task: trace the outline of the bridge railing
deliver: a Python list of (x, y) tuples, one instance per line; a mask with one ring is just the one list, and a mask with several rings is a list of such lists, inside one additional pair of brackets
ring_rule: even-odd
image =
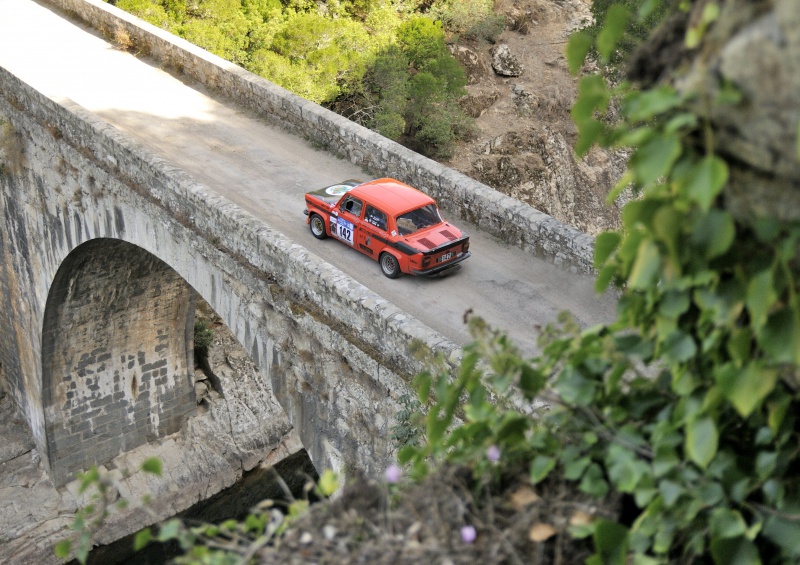
[(226, 199), (209, 190), (180, 169), (152, 153), (79, 105), (67, 99), (52, 100), (0, 66), (0, 109), (13, 117), (16, 107), (55, 134), (60, 141), (69, 143), (100, 166), (111, 170), (127, 187), (168, 212), (175, 219), (201, 239), (213, 243), (214, 249), (254, 272), (267, 289), (276, 284), (289, 307), (302, 309), (325, 324), (339, 330), (347, 340), (375, 357), (378, 362), (406, 377), (430, 368), (425, 360), (412, 358), (406, 353), (409, 343), (414, 341), (455, 361), (460, 348), (353, 279)]
[(51, 4), (76, 16), (112, 39), (121, 31), (144, 53), (267, 119), (309, 139), (377, 176), (392, 176), (419, 188), (446, 205), (447, 211), (475, 224), (484, 230), (536, 256), (576, 272), (593, 273), (594, 238), (560, 222), (548, 215), (462, 174), (414, 152), (378, 134), (276, 85), (179, 38), (99, 0), (46, 0)]

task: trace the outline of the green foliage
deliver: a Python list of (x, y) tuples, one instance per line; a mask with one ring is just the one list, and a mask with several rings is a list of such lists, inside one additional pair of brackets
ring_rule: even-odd
[[(381, 8), (381, 4), (380, 0), (352, 0), (347, 2), (342, 2), (342, 11), (344, 15), (356, 20), (363, 21), (369, 18), (370, 14)], [(388, 3), (383, 3), (385, 5), (391, 5)]]
[[(404, 1), (348, 0), (327, 3), (323, 9), (310, 0), (193, 0), (119, 0), (118, 6), (156, 25), (166, 29), (307, 99), (322, 104), (394, 140), (400, 141), (429, 156), (446, 158), (451, 155), (456, 141), (471, 133), (472, 122), (457, 103), (465, 92), (466, 77), (463, 70), (447, 50), (442, 25), (430, 18), (416, 15)], [(492, 23), (491, 3), (486, 0), (471, 0), (468, 7), (458, 2), (451, 3), (448, 14), (462, 9), (464, 20), (484, 35), (498, 33), (501, 28)]]
[(416, 398), (411, 395), (404, 395), (399, 398), (401, 408), (395, 415), (397, 423), (392, 429), (390, 437), (397, 446), (402, 448), (408, 445), (416, 446), (420, 444), (422, 437), (421, 422), (422, 418), (421, 413), (422, 407)]
[[(501, 446), (504, 464), (526, 460), (534, 484), (557, 473), (591, 496), (623, 495), (630, 501), (629, 518), (624, 524), (597, 517), (590, 526), (597, 553), (588, 563), (795, 563), (800, 561), (800, 487), (795, 473), (800, 463), (800, 306), (797, 258), (800, 225), (766, 216), (747, 222), (731, 214), (721, 196), (728, 181), (729, 165), (716, 153), (705, 115), (689, 102), (710, 93), (696, 91), (683, 96), (665, 85), (643, 92), (626, 85), (611, 89), (601, 77), (583, 77), (572, 114), (580, 131), (579, 151), (594, 145), (631, 147), (633, 152), (623, 184), (632, 184), (642, 195), (622, 210), (623, 229), (598, 236), (595, 257), (599, 291), (616, 284), (621, 292), (616, 323), (581, 331), (567, 320), (560, 329), (550, 328), (541, 342), (542, 354), (523, 362), (505, 338), (473, 320), (470, 327), (477, 341), (468, 347), (458, 375), (421, 376), (418, 385), (422, 402), (434, 399), (426, 418), (426, 445), (403, 449), (400, 459), (419, 477), (443, 459), (470, 464), (479, 472), (486, 469), (484, 451), (489, 444)], [(547, 398), (553, 408), (546, 414), (528, 414), (506, 408), (512, 384), (528, 400)], [(626, 35), (617, 28), (626, 16), (606, 19), (610, 27), (597, 36), (598, 51), (610, 55)], [(570, 68), (579, 69), (588, 50), (585, 37), (572, 43), (568, 53)], [(605, 115), (613, 98), (619, 97), (622, 121), (616, 125)], [(499, 394), (499, 405), (487, 400)]]
[(402, 22), (409, 17), (406, 10), (402, 8), (402, 4), (396, 4), (389, 2), (383, 2), (374, 6), (364, 20), (364, 25), (369, 32), (375, 39), (375, 45), (384, 46), (394, 43), (396, 31)]
[(503, 14), (495, 13), (493, 0), (443, 0), (433, 4), (429, 12), (429, 16), (438, 21), (442, 22), (445, 30), (449, 33), (466, 39), (483, 40), (494, 42), (506, 27), (506, 19)]
[[(326, 469), (317, 483), (310, 481), (304, 487), (305, 498), (295, 499), (283, 479), (273, 470), (274, 479), (282, 488), (286, 497), (285, 501), (266, 500), (261, 502), (242, 520), (227, 520), (219, 525), (173, 518), (152, 527), (145, 528), (136, 533), (133, 540), (133, 551), (140, 551), (152, 542), (177, 542), (184, 553), (170, 562), (178, 564), (233, 564), (249, 562), (261, 547), (275, 540), (308, 510), (310, 493), (320, 500), (327, 499), (334, 495), (342, 483), (336, 473)], [(92, 492), (91, 503), (79, 509), (71, 527), (76, 533), (76, 539), (61, 540), (55, 547), (55, 556), (67, 560), (72, 556), (82, 565), (87, 563), (95, 534), (104, 524), (109, 515), (110, 506), (116, 495), (116, 484), (111, 476), (94, 467), (80, 477), (79, 493)], [(140, 466), (143, 472), (162, 476), (162, 461), (157, 458), (149, 458)], [(123, 509), (128, 503), (122, 499), (115, 505)], [(149, 502), (146, 498), (142, 501), (146, 509)]]
[[(421, 478), (428, 473), (431, 467), (446, 459), (462, 464), (475, 463), (482, 468), (490, 467), (485, 452), (491, 446), (498, 446), (507, 462), (519, 457), (526, 458), (531, 454), (522, 441), (533, 429), (534, 419), (504, 407), (508, 404), (502, 395), (510, 394), (512, 383), (520, 387), (525, 399), (532, 400), (544, 383), (544, 375), (519, 357), (518, 352), (506, 336), (489, 328), (478, 318), (470, 318), (470, 332), (477, 339), (465, 348), (459, 373), (453, 377), (444, 371), (434, 375), (427, 373), (419, 375), (415, 382), (420, 402), (428, 407), (424, 420), (425, 442), (421, 445), (408, 445), (399, 451), (399, 463), (411, 465), (412, 477)], [(498, 375), (493, 392), (500, 394), (500, 400), (493, 398), (484, 382), (483, 361)], [(543, 472), (554, 461), (549, 458), (536, 461), (537, 472)]]
[[(283, 487), (288, 502), (268, 500), (259, 502), (243, 520), (227, 520), (219, 524), (199, 523), (176, 519), (167, 520), (154, 529), (145, 528), (136, 534), (133, 547), (138, 551), (153, 541), (165, 542), (176, 541), (185, 553), (173, 561), (178, 564), (233, 564), (249, 562), (261, 547), (273, 542), (298, 520), (309, 508), (309, 498), (295, 499), (282, 479), (275, 472), (274, 477)], [(305, 487), (306, 496), (312, 492), (320, 499), (327, 499), (340, 488), (340, 478), (334, 473), (327, 469), (316, 484), (309, 482)]]
[(446, 157), (452, 152), (455, 140), (470, 132), (471, 122), (458, 105), (458, 98), (464, 95), (465, 74), (446, 49), (441, 28), (425, 18), (416, 18), (420, 19), (402, 25), (401, 41), (378, 52), (368, 65), (360, 85), (334, 103), (332, 108), (353, 120), (430, 156)]
[[(541, 483), (554, 474), (573, 483), (578, 491), (598, 498), (622, 496), (627, 502), (623, 524), (602, 516), (572, 529), (575, 536), (593, 537), (596, 553), (587, 563), (800, 563), (800, 433), (800, 274), (797, 262), (800, 224), (763, 216), (746, 222), (727, 209), (723, 197), (730, 166), (717, 152), (708, 119), (718, 104), (737, 103), (740, 97), (726, 85), (718, 85), (725, 95), (715, 100), (709, 92), (680, 93), (665, 85), (642, 92), (627, 84), (611, 87), (601, 76), (583, 76), (572, 115), (579, 132), (577, 151), (582, 154), (593, 145), (631, 148), (630, 166), (614, 192), (631, 184), (641, 195), (622, 210), (622, 229), (600, 235), (595, 246), (598, 291), (615, 285), (621, 294), (615, 323), (583, 330), (567, 317), (543, 334), (538, 357), (523, 360), (507, 337), (474, 318), (469, 323), (473, 337), (457, 373), (422, 374), (417, 381), (420, 402), (429, 409), (422, 419), (425, 441), (419, 445), (407, 441), (398, 458), (418, 478), (444, 460), (470, 465), (487, 489), (498, 472), (488, 448), (498, 448), (502, 466), (525, 466), (533, 483)], [(457, 70), (443, 54), (443, 30), (433, 22), (413, 19), (399, 27), (397, 45), (383, 46), (367, 69), (362, 90), (353, 89), (376, 124), (414, 139), (446, 145), (456, 133), (438, 121), (463, 86)], [(577, 71), (592, 48), (611, 62), (669, 10), (656, 0), (596, 0), (597, 27), (571, 40), (566, 51), (570, 68)], [(688, 46), (698, 44), (719, 13), (708, 3), (686, 37)], [(532, 407), (546, 399), (550, 410), (517, 410), (519, 395)], [(608, 113), (611, 107), (620, 110), (617, 124)], [(709, 100), (705, 105), (692, 104), (693, 99)]]
[(605, 62), (619, 63), (649, 36), (650, 32), (674, 10), (677, 3), (671, 0), (593, 0), (591, 7), (593, 21), (582, 33), (592, 41), (596, 41), (595, 48)]
[(685, 43), (688, 48), (694, 48), (698, 46), (704, 35), (709, 25), (718, 18), (720, 11), (719, 5), (714, 2), (709, 2), (704, 7), (702, 11), (698, 22), (687, 31), (686, 39)]
[(212, 343), (214, 335), (214, 331), (208, 326), (208, 320), (201, 319), (194, 322), (194, 350), (206, 351)]
[[(285, 85), (289, 84), (296, 93), (316, 102), (330, 102), (351, 86), (360, 82), (365, 70), (366, 53), (364, 46), (369, 44), (369, 37), (365, 28), (357, 22), (334, 20), (315, 13), (300, 13), (289, 17), (274, 38), (271, 49), (284, 60), (288, 61), (290, 74), (276, 74)], [(291, 82), (293, 77), (300, 78), (308, 88), (297, 88), (301, 83)]]
[[(70, 527), (75, 533), (73, 538), (63, 540), (57, 543), (54, 549), (56, 557), (66, 560), (72, 556), (82, 565), (87, 564), (89, 553), (93, 545), (93, 536), (102, 526), (109, 515), (111, 508), (116, 496), (117, 486), (111, 476), (100, 472), (97, 467), (93, 467), (86, 472), (78, 476), (80, 483), (78, 494), (89, 494), (90, 502), (78, 510)], [(141, 468), (143, 472), (161, 476), (161, 460), (150, 458), (143, 462)], [(124, 508), (127, 504), (125, 500), (120, 500), (115, 503), (118, 508)]]
[(415, 17), (401, 24), (397, 31), (397, 42), (410, 64), (419, 70), (425, 70), (429, 63), (438, 59), (446, 49), (444, 34), (441, 23), (426, 17)]
[(168, 13), (164, 6), (151, 0), (118, 0), (115, 5), (121, 9), (131, 13), (148, 22), (159, 27), (167, 28), (172, 24), (174, 20)]
[(390, 47), (383, 53), (378, 55), (366, 73), (364, 79), (363, 106), (372, 109), (371, 114), (359, 120), (356, 112), (351, 116), (381, 134), (392, 139), (398, 139), (405, 133), (406, 129), (405, 109), (409, 99), (408, 61), (398, 47)]
[(256, 23), (266, 23), (273, 19), (278, 17), (282, 12), (282, 5), (280, 0), (243, 0), (242, 5), (245, 15)]
[(403, 139), (407, 145), (429, 156), (444, 158), (451, 156), (457, 140), (469, 134), (472, 123), (457, 102), (465, 94), (466, 74), (447, 49), (441, 25), (425, 17), (415, 17), (402, 24), (397, 31), (397, 45), (390, 46), (377, 56), (366, 72), (363, 84), (361, 107), (371, 108), (371, 112), (361, 120), (365, 125), (393, 139)]

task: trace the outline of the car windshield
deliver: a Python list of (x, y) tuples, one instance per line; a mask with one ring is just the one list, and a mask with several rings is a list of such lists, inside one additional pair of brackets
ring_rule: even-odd
[(437, 206), (432, 203), (413, 210), (397, 217), (396, 222), (400, 235), (408, 235), (417, 231), (442, 222)]

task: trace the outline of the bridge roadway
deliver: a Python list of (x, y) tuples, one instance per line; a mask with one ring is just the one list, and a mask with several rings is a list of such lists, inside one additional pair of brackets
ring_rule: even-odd
[[(168, 161), (194, 176), (197, 180), (344, 271), (370, 289), (389, 300), (457, 344), (469, 341), (462, 315), (469, 309), (510, 334), (525, 353), (535, 353), (536, 328), (554, 320), (561, 310), (570, 310), (584, 326), (612, 319), (615, 301), (609, 296), (597, 297), (590, 278), (568, 273), (478, 230), (476, 226), (451, 218), (471, 235), (472, 257), (452, 276), (434, 280), (405, 276), (393, 281), (384, 277), (374, 261), (333, 240), (317, 241), (308, 231), (303, 213), (303, 193), (348, 178), (370, 178), (360, 168), (341, 160), (223, 100), (214, 99), (200, 84), (187, 84), (145, 59), (116, 48), (93, 30), (82, 27), (32, 0), (0, 0), (0, 65), (49, 96), (68, 98), (97, 114)], [(447, 202), (439, 202), (447, 216)]]

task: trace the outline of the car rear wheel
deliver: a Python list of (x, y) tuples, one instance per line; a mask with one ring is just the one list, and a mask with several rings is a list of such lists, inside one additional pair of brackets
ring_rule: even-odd
[(327, 237), (324, 220), (317, 214), (311, 214), (309, 222), (310, 230), (313, 236), (318, 239), (324, 239)]
[(381, 269), (384, 275), (390, 279), (394, 279), (400, 277), (401, 271), (397, 259), (389, 253), (385, 252), (380, 255), (379, 261)]

